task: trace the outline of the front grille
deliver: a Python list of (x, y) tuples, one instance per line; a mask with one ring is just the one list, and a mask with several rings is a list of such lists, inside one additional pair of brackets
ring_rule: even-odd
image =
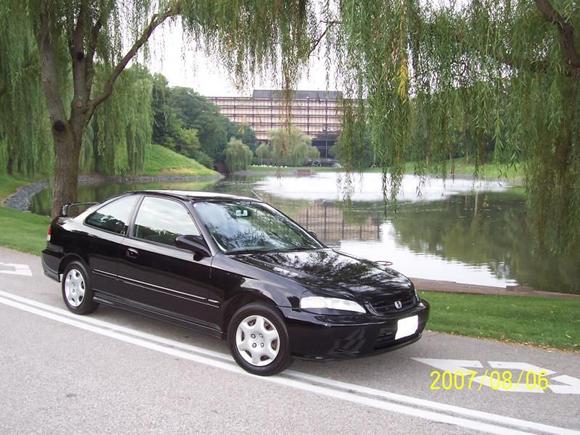
[[(404, 311), (415, 306), (417, 302), (413, 292), (407, 291), (396, 294), (384, 295), (376, 296), (368, 301), (369, 306), (375, 314), (381, 315), (385, 315)], [(401, 304), (400, 309), (395, 306), (397, 301)]]

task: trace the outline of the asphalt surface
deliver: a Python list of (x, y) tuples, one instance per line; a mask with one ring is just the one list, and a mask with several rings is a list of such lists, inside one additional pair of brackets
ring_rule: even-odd
[[(580, 354), (542, 349), (429, 332), (418, 343), (386, 354), (361, 359), (327, 363), (297, 361), (281, 375), (265, 379), (248, 375), (233, 363), (225, 343), (202, 334), (104, 306), (89, 316), (76, 316), (65, 310), (59, 284), (43, 276), (39, 257), (0, 248), (0, 433), (232, 433), (523, 433), (580, 433)], [(457, 371), (471, 366), (475, 376), (485, 376), (495, 370), (502, 374), (510, 369), (514, 376), (513, 383), (525, 383), (525, 373), (546, 368), (549, 387), (543, 392), (522, 385), (505, 391), (490, 388), (483, 377), (469, 387), (431, 390), (435, 367)]]

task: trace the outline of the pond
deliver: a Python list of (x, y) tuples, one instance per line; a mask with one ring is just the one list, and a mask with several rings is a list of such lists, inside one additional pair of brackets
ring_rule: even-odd
[[(433, 178), (425, 180), (407, 174), (403, 179), (396, 209), (389, 205), (385, 208), (382, 195), (381, 175), (377, 173), (347, 176), (343, 173), (323, 172), (304, 176), (231, 177), (215, 182), (127, 184), (107, 184), (79, 187), (79, 201), (99, 201), (128, 190), (145, 189), (168, 189), (201, 190), (256, 196), (272, 204), (312, 231), (325, 243), (348, 253), (373, 260), (390, 260), (396, 269), (411, 277), (504, 288), (522, 286), (540, 290), (564, 292), (580, 292), (580, 259), (578, 255), (554, 256), (535, 250), (526, 223), (525, 198), (521, 189), (511, 188), (500, 182), (487, 182), (465, 179), (445, 180)], [(43, 191), (32, 199), (32, 212), (48, 215), (50, 208), (50, 191)]]

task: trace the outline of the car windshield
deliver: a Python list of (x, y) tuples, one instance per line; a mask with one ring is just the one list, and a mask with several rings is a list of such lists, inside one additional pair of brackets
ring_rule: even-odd
[(301, 228), (275, 209), (264, 204), (250, 201), (223, 201), (218, 202), (201, 202), (194, 205), (199, 217), (221, 250), (227, 253), (256, 252), (306, 250), (318, 249), (324, 247)]

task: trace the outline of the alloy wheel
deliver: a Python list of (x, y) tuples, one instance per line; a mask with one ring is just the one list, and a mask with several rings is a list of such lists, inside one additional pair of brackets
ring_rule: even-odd
[(245, 318), (239, 323), (236, 333), (236, 343), (237, 349), (244, 360), (250, 364), (260, 367), (267, 366), (275, 360), (280, 350), (280, 339), (279, 334), (274, 324), (265, 317), (258, 315), (252, 315)]
[(82, 274), (79, 270), (72, 268), (67, 274), (65, 278), (65, 285), (64, 283), (65, 294), (67, 301), (72, 307), (76, 307), (80, 306), (83, 301), (85, 296), (85, 292), (86, 288), (84, 279)]

